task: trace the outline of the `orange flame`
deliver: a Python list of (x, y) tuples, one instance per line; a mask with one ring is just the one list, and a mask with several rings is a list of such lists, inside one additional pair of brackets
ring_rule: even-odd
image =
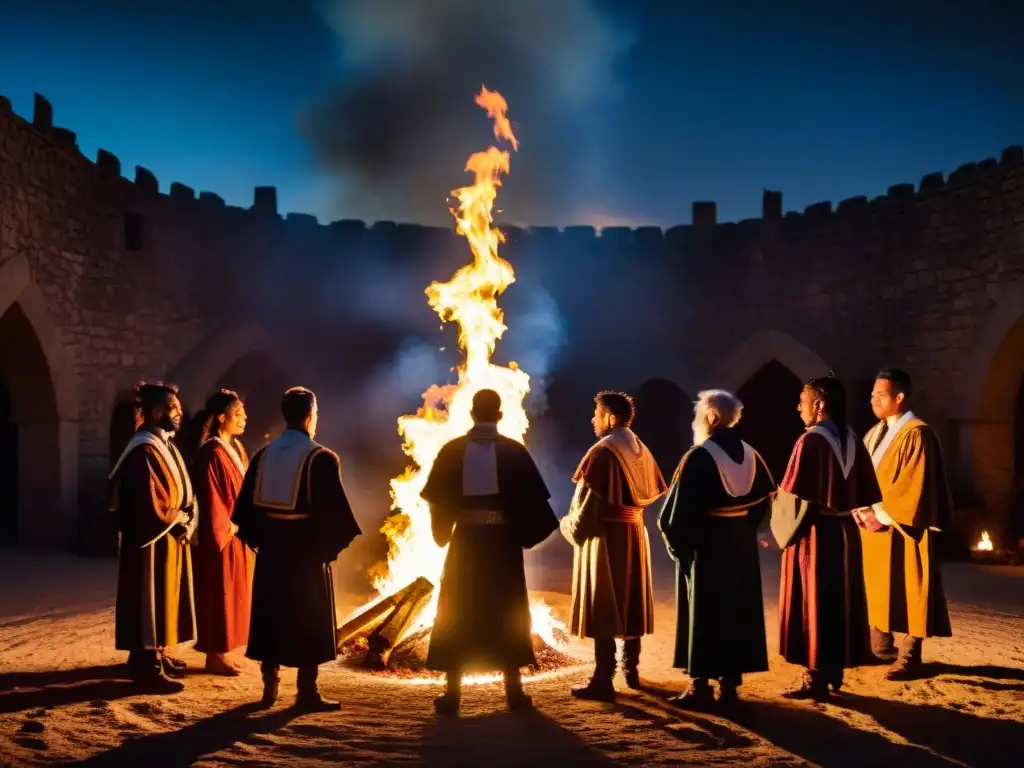
[[(424, 402), (415, 415), (405, 415), (398, 419), (398, 431), (404, 437), (403, 450), (415, 464), (391, 482), (393, 515), (381, 529), (390, 542), (386, 571), (376, 577), (373, 584), (380, 594), (395, 592), (422, 575), (438, 586), (447, 549), (436, 546), (431, 534), (429, 506), (419, 496), (439, 449), (450, 440), (466, 433), (473, 423), (470, 415), (472, 396), (482, 388), (494, 389), (501, 395), (503, 417), (497, 428), (500, 433), (522, 443), (529, 424), (522, 402), (529, 391), (529, 376), (513, 362), (506, 367), (492, 364), (491, 356), (506, 327), (496, 298), (516, 279), (511, 265), (497, 254), (505, 236), (493, 226), (492, 213), (502, 175), (509, 172), (510, 153), (492, 146), (469, 157), (464, 170), (474, 174), (474, 184), (451, 191), (459, 204), (453, 211), (457, 233), (467, 238), (474, 260), (457, 271), (447, 283), (434, 282), (425, 290), (430, 305), (444, 321), (458, 323), (459, 345), (466, 357), (457, 367), (458, 384), (430, 387), (423, 395)], [(507, 103), (500, 93), (482, 87), (475, 100), (494, 122), (494, 135), (517, 149), (518, 145), (507, 116)], [(540, 601), (531, 606), (534, 629), (549, 645), (557, 645), (553, 630), (564, 627)], [(410, 632), (433, 624), (439, 590), (435, 588), (431, 602), (409, 628)]]

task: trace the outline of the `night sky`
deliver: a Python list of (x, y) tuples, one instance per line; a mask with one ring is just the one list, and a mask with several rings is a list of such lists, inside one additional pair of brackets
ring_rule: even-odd
[[(502, 197), (508, 220), (534, 224), (672, 224), (689, 222), (692, 200), (716, 200), (721, 221), (759, 216), (762, 188), (782, 189), (787, 211), (821, 200), (883, 194), (890, 185), (994, 155), (1007, 145), (1024, 142), (1024, 13), (1015, 2), (724, 0), (713, 2), (577, 0), (386, 0), (116, 1), (0, 0), (0, 91), (21, 115), (30, 116), (35, 90), (53, 101), (56, 124), (72, 129), (89, 158), (101, 147), (118, 154), (129, 177), (137, 163), (155, 172), (165, 192), (173, 180), (218, 193), (232, 204), (250, 206), (254, 185), (277, 185), (281, 211), (313, 212), (323, 221), (355, 217), (447, 223), (446, 193), (466, 180), (460, 169), (467, 153), (491, 143), (490, 126), (471, 98), (481, 82), (506, 94), (521, 143)], [(403, 6), (425, 8), (414, 19), (395, 10)]]

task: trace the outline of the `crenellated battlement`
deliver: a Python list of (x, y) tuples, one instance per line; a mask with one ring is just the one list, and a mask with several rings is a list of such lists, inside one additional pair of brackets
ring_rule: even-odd
[[(694, 201), (691, 206), (690, 224), (668, 227), (606, 227), (599, 230), (589, 226), (504, 228), (511, 245), (539, 243), (580, 248), (591, 242), (594, 246), (637, 249), (688, 249), (700, 243), (735, 246), (747, 241), (806, 236), (810, 230), (826, 229), (858, 219), (873, 219), (906, 212), (908, 207), (983, 184), (997, 188), (1005, 175), (1024, 168), (1024, 146), (1005, 147), (1000, 158), (963, 164), (947, 176), (941, 172), (928, 173), (917, 183), (892, 184), (885, 194), (870, 198), (858, 195), (838, 202), (820, 201), (807, 206), (801, 211), (785, 211), (782, 191), (764, 190), (761, 217), (737, 222), (718, 222), (715, 201)], [(411, 244), (417, 232), (429, 239), (448, 229), (381, 221), (370, 224), (344, 219), (323, 225), (311, 214), (297, 213), (279, 214), (276, 187), (256, 186), (250, 208), (227, 205), (222, 197), (212, 191), (197, 191), (181, 181), (171, 181), (167, 193), (161, 193), (159, 180), (150, 170), (137, 165), (133, 179), (123, 178), (120, 160), (113, 152), (100, 148), (93, 162), (80, 153), (74, 131), (54, 125), (54, 106), (43, 96), (35, 93), (32, 120), (15, 114), (8, 99), (0, 95), (0, 119), (7, 119), (51, 142), (54, 152), (69, 152), (93, 166), (102, 182), (117, 179), (127, 187), (124, 204), (130, 207), (134, 198), (146, 203), (150, 210), (168, 200), (187, 213), (189, 205), (208, 214), (220, 210), (230, 211), (234, 220), (241, 212), (255, 216), (264, 222), (275, 219), (308, 235), (314, 228), (348, 243), (371, 236)]]

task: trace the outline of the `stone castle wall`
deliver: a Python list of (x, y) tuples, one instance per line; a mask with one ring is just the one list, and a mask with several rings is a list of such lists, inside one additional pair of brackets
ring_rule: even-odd
[[(694, 202), (690, 225), (659, 228), (508, 228), (505, 254), (522, 274), (528, 269), (554, 296), (570, 330), (561, 368), (570, 370), (580, 393), (608, 385), (633, 390), (651, 378), (669, 379), (688, 397), (709, 385), (739, 390), (773, 359), (802, 379), (833, 369), (848, 385), (861, 421), (873, 371), (888, 364), (908, 368), (919, 390), (915, 408), (941, 430), (960, 498), (977, 509), (969, 530), (1007, 517), (1012, 493), (1015, 406), (1024, 360), (1024, 150), (1010, 146), (1000, 157), (891, 187), (883, 197), (819, 203), (783, 216), (782, 194), (765, 191), (762, 218), (719, 225), (713, 202)], [(171, 376), (182, 384), (185, 403), (195, 409), (233, 361), (256, 350), (284, 364), (295, 359), (294, 339), (281, 336), (305, 312), (304, 321), (345, 325), (326, 303), (311, 303), (328, 274), (339, 283), (376, 258), (417, 270), (412, 254), (426, 254), (456, 266), (466, 251), (446, 229), (340, 220), (324, 227), (306, 215), (278, 216), (274, 188), (256, 188), (250, 210), (227, 206), (220, 197), (175, 183), (162, 195), (153, 174), (140, 167), (128, 181), (114, 155), (101, 149), (94, 163), (79, 153), (73, 132), (54, 126), (51, 104), (38, 95), (31, 122), (12, 113), (9, 101), (0, 97), (0, 317), (0, 356), (19, 430), (19, 539), (68, 545), (82, 536), (83, 510), (102, 509), (110, 458), (111, 413), (133, 382), (144, 377)], [(45, 474), (37, 470), (47, 454), (57, 457)]]

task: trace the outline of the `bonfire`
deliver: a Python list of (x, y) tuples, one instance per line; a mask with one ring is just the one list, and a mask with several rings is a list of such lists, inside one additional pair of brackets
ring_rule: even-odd
[[(444, 323), (457, 323), (459, 347), (464, 356), (456, 368), (457, 383), (430, 386), (423, 394), (423, 404), (415, 414), (398, 418), (398, 430), (411, 465), (391, 482), (392, 514), (381, 528), (389, 543), (389, 553), (372, 579), (378, 597), (345, 620), (338, 632), (339, 648), (346, 659), (360, 658), (365, 668), (418, 672), (421, 668), (430, 629), (434, 620), (446, 549), (437, 546), (431, 534), (429, 506), (419, 497), (437, 454), (445, 443), (466, 433), (472, 425), (471, 404), (474, 394), (485, 387), (501, 394), (503, 415), (498, 432), (522, 443), (529, 424), (523, 402), (530, 389), (530, 376), (513, 362), (504, 367), (491, 361), (497, 343), (507, 329), (496, 298), (515, 280), (513, 267), (497, 253), (505, 238), (493, 224), (492, 213), (502, 174), (509, 173), (510, 152), (492, 146), (469, 157), (465, 170), (474, 174), (474, 184), (451, 191), (458, 204), (452, 208), (457, 233), (467, 240), (474, 259), (446, 282), (434, 282), (425, 290), (429, 303)], [(542, 601), (530, 603), (535, 644), (540, 667), (563, 667), (569, 659), (557, 649), (565, 641), (565, 627)], [(506, 101), (499, 93), (482, 87), (475, 100), (493, 121), (495, 138), (519, 149), (508, 118)], [(463, 682), (488, 682), (493, 676), (472, 676)]]

